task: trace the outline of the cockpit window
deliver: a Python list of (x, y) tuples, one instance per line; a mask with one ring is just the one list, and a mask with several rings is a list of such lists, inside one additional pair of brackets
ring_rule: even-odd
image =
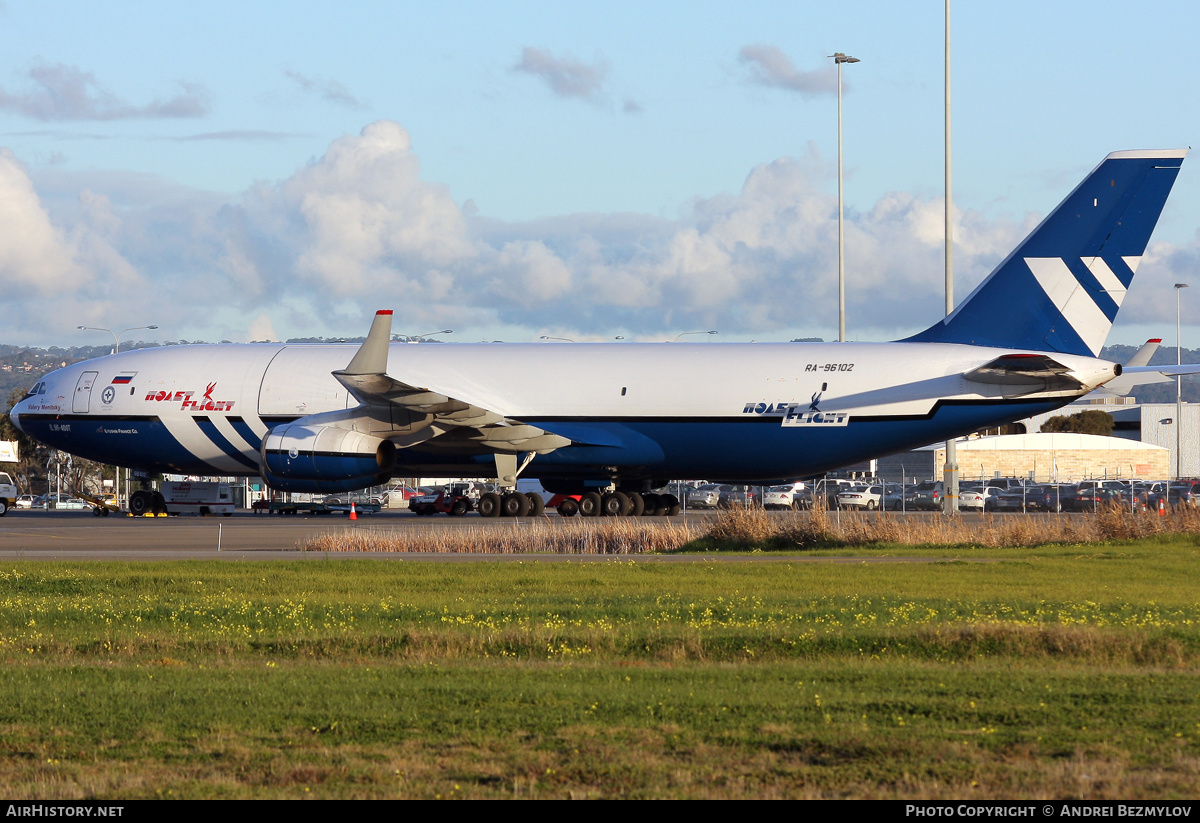
[(46, 392), (46, 381), (40, 381), (27, 391), (27, 393), (21, 399), (23, 400), (30, 397), (47, 393)]

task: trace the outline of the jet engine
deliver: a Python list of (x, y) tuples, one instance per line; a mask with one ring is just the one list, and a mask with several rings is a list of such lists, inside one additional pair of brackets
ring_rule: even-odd
[(328, 493), (353, 490), (384, 483), (389, 479), (396, 460), (396, 447), (390, 441), (349, 429), (294, 423), (274, 428), (263, 441), (261, 450), (263, 479), (274, 489), (291, 492)]

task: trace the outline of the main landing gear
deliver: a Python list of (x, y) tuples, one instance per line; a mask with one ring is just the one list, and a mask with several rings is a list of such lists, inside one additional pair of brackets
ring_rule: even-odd
[(681, 512), (681, 504), (675, 496), (670, 494), (638, 493), (629, 493), (618, 491), (602, 493), (596, 492), (588, 492), (579, 496), (558, 496), (557, 508), (561, 517), (572, 517), (578, 515), (586, 517), (607, 516), (675, 516)]
[(541, 496), (534, 493), (523, 493), (511, 491), (502, 494), (495, 492), (489, 492), (482, 495), (476, 505), (477, 510), (482, 517), (538, 517), (543, 513), (545, 505)]

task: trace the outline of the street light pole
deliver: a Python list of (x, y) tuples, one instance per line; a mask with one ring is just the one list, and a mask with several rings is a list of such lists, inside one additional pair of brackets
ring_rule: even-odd
[(421, 343), (423, 339), (437, 335), (453, 333), (453, 330), (447, 329), (438, 331), (416, 335), (394, 335), (392, 339), (397, 340), (403, 336), (405, 342), (415, 344)]
[(120, 339), (127, 332), (137, 330), (156, 330), (158, 329), (157, 325), (150, 325), (142, 327), (135, 327), (124, 329), (116, 336), (116, 345), (114, 350), (114, 354), (119, 352)]
[(842, 64), (847, 63), (858, 63), (860, 59), (838, 52), (831, 55), (838, 69), (838, 90), (837, 94), (838, 106), (838, 278), (839, 300), (839, 342), (846, 342), (845, 315), (844, 233), (843, 165), (842, 95)]
[(107, 328), (101, 327), (90, 327), (79, 325), (77, 330), (94, 330), (105, 331), (114, 336), (114, 345), (111, 354), (115, 354), (119, 352), (120, 339), (127, 331), (142, 330), (156, 330), (158, 325), (152, 325), (140, 327), (132, 327), (121, 330), (119, 334)]
[[(945, 0), (944, 99), (945, 187), (945, 310), (948, 317), (953, 311), (954, 305), (952, 200), (951, 123), (951, 47), (950, 0)], [(944, 508), (945, 514), (958, 514), (959, 478), (955, 439), (947, 439), (945, 452), (946, 456), (943, 474)]]
[[(1182, 440), (1181, 433), (1183, 423), (1182, 412), (1181, 380), (1183, 376), (1176, 374), (1175, 379), (1177, 390), (1177, 407), (1175, 421), (1176, 443), (1176, 457), (1175, 476), (1176, 480), (1180, 479), (1182, 455), (1181, 444)], [(1180, 296), (1182, 289), (1187, 288), (1189, 284), (1177, 283), (1174, 286), (1176, 297), (1177, 321), (1177, 365), (1181, 365)]]
[(691, 335), (714, 335), (719, 332), (716, 330), (709, 330), (707, 331), (700, 331), (686, 332), (678, 334), (671, 342), (678, 342), (681, 337)]

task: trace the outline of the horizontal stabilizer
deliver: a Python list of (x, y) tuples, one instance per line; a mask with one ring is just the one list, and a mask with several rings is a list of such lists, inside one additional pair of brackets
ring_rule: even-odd
[(1200, 373), (1200, 364), (1184, 364), (1172, 366), (1151, 366), (1126, 368), (1121, 376), (1109, 382), (1096, 391), (1097, 393), (1121, 396), (1127, 396), (1134, 388), (1144, 385), (1173, 382), (1172, 377)]
[(1152, 384), (1173, 382), (1170, 376), (1200, 373), (1200, 364), (1188, 364), (1172, 366), (1148, 366), (1149, 361), (1161, 343), (1161, 339), (1150, 339), (1134, 354), (1126, 364), (1121, 375), (1095, 391), (1101, 395), (1127, 396), (1135, 387)]

